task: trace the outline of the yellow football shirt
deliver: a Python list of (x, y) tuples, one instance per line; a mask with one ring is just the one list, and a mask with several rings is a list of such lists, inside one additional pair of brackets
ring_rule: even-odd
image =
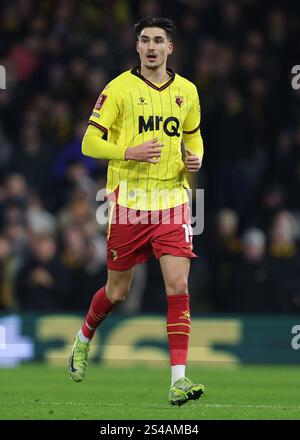
[(88, 123), (101, 129), (107, 136), (107, 140), (118, 147), (123, 146), (133, 147), (155, 138), (164, 144), (159, 163), (154, 164), (129, 160), (109, 160), (106, 189), (108, 195), (119, 187), (118, 204), (134, 209), (143, 210), (152, 210), (165, 209), (185, 203), (188, 199), (186, 190), (189, 186), (186, 178), (185, 167), (182, 159), (181, 142), (184, 133), (193, 133), (199, 131), (200, 119), (200, 108), (198, 94), (195, 85), (186, 79), (168, 69), (170, 80), (160, 85), (150, 82), (140, 74), (138, 67), (123, 73), (111, 81), (104, 89), (100, 95)]

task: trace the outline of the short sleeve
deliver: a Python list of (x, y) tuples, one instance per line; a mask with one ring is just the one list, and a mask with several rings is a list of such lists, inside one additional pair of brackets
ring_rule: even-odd
[(110, 128), (113, 124), (117, 118), (119, 113), (119, 107), (117, 99), (116, 100), (115, 84), (111, 82), (105, 87), (99, 96), (96, 102), (92, 113), (89, 119), (89, 124), (93, 125), (97, 127), (106, 133)]
[(199, 129), (200, 125), (200, 105), (198, 93), (196, 88), (194, 85), (193, 92), (190, 96), (188, 101), (189, 109), (183, 124), (183, 132), (189, 134), (196, 132)]

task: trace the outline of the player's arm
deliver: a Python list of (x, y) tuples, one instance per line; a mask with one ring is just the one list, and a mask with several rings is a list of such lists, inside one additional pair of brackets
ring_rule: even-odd
[(87, 156), (98, 159), (105, 159), (110, 160), (114, 159), (121, 160), (132, 160), (144, 162), (149, 162), (154, 164), (158, 163), (161, 155), (161, 149), (163, 144), (159, 142), (157, 138), (147, 141), (142, 144), (132, 147), (116, 145), (116, 144), (106, 141), (104, 138), (106, 134), (104, 128), (98, 128), (90, 122), (82, 141), (82, 153)]
[(185, 164), (188, 172), (196, 172), (200, 169), (204, 152), (203, 141), (200, 130), (200, 106), (199, 99), (197, 91), (195, 86), (192, 96), (192, 102), (188, 113), (183, 126), (183, 141), (185, 148), (186, 155), (185, 158)]
[(185, 159), (185, 164), (188, 172), (198, 172), (201, 166), (204, 151), (203, 146), (203, 141), (199, 128), (196, 132), (191, 134), (183, 133), (183, 140), (186, 154)]
[(94, 126), (90, 121), (82, 142), (82, 153), (86, 156), (98, 159), (105, 159), (110, 160), (115, 159), (124, 160), (124, 158), (127, 147), (114, 144), (105, 140), (104, 138), (107, 132), (105, 128), (99, 128)]

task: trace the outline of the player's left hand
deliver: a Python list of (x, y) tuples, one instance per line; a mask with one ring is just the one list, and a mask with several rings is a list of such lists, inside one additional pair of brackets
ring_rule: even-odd
[(198, 172), (200, 168), (202, 163), (201, 159), (197, 155), (193, 154), (190, 150), (186, 149), (186, 154), (184, 162), (185, 162), (185, 166), (188, 172)]

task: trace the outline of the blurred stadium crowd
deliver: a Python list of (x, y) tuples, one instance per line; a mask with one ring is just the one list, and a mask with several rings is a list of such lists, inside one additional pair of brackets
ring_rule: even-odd
[[(81, 141), (91, 111), (101, 89), (114, 77), (138, 63), (132, 26), (142, 16), (166, 16), (175, 20), (178, 26), (175, 50), (169, 64), (174, 70), (193, 81), (198, 87), (202, 110), (202, 133), (205, 144), (205, 156), (202, 170), (192, 186), (205, 189), (205, 227), (203, 235), (195, 236), (195, 251), (200, 257), (192, 262), (190, 285), (193, 312), (228, 312), (283, 313), (300, 311), (300, 265), (299, 248), (300, 226), (300, 93), (291, 87), (291, 67), (300, 63), (300, 13), (286, 4), (253, 0), (142, 1), (2, 0), (0, 18), (0, 64), (6, 66), (7, 88), (0, 93), (0, 311), (69, 311), (86, 309), (94, 292), (106, 282), (106, 254), (105, 231), (96, 221), (97, 191), (105, 185), (106, 163), (81, 156)], [(152, 259), (146, 265), (138, 267), (131, 297), (122, 307), (124, 312), (159, 312), (165, 303), (162, 280), (157, 262)]]

